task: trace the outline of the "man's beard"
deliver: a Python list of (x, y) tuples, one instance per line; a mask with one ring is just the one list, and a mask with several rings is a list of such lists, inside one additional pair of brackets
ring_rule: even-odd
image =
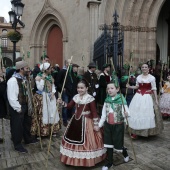
[(26, 70), (24, 73), (24, 76), (28, 76), (28, 72)]

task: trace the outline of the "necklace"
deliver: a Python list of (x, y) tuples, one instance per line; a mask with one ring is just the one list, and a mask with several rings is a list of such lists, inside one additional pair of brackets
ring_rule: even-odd
[[(85, 104), (81, 113), (79, 117), (77, 119), (75, 114), (75, 119), (78, 120), (82, 117), (82, 114), (84, 111), (86, 104)], [(77, 110), (77, 109), (76, 108), (76, 110)]]

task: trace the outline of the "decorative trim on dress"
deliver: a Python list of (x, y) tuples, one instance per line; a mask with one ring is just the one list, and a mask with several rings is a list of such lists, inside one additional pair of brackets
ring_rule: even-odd
[(106, 149), (104, 148), (98, 150), (94, 150), (90, 151), (91, 150), (87, 151), (80, 151), (70, 150), (66, 148), (65, 148), (62, 146), (60, 146), (60, 153), (63, 155), (67, 156), (71, 158), (84, 159), (91, 159), (99, 157), (105, 154), (106, 153)]
[(72, 140), (66, 137), (67, 132), (70, 126), (72, 121), (75, 117), (75, 115), (73, 115), (70, 121), (70, 122), (67, 127), (65, 131), (63, 139), (64, 139), (64, 141), (70, 144), (79, 145), (84, 145), (85, 141), (85, 137), (86, 125), (86, 118), (84, 116), (80, 116), (82, 117), (82, 128), (81, 141), (78, 141)]

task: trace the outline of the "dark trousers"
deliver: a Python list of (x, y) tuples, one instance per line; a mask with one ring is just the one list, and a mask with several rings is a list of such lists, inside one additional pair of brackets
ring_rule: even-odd
[(15, 148), (18, 148), (22, 146), (21, 143), (23, 138), (26, 144), (27, 143), (31, 142), (32, 139), (30, 131), (31, 127), (31, 116), (28, 116), (28, 109), (27, 105), (22, 105), (22, 112), (20, 113), (16, 112), (10, 105), (9, 108), (9, 109), (11, 117), (10, 124), (11, 124), (11, 128), (12, 140)]
[[(66, 123), (67, 123), (68, 119), (70, 119), (71, 118), (73, 113), (75, 110), (74, 108), (70, 109), (68, 109), (65, 107), (64, 106), (62, 110), (62, 114), (63, 122)], [(62, 98), (63, 101), (67, 103), (69, 103), (72, 99), (72, 97), (68, 96), (65, 91), (63, 91)]]

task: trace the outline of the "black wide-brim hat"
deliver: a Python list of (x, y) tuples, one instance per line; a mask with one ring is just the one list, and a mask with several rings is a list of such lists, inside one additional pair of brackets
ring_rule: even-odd
[(76, 64), (72, 64), (72, 67), (80, 67), (80, 66)]
[(104, 68), (111, 67), (111, 64), (104, 64), (102, 67)]
[(90, 64), (86, 67), (96, 68), (96, 64), (93, 62), (89, 63)]

